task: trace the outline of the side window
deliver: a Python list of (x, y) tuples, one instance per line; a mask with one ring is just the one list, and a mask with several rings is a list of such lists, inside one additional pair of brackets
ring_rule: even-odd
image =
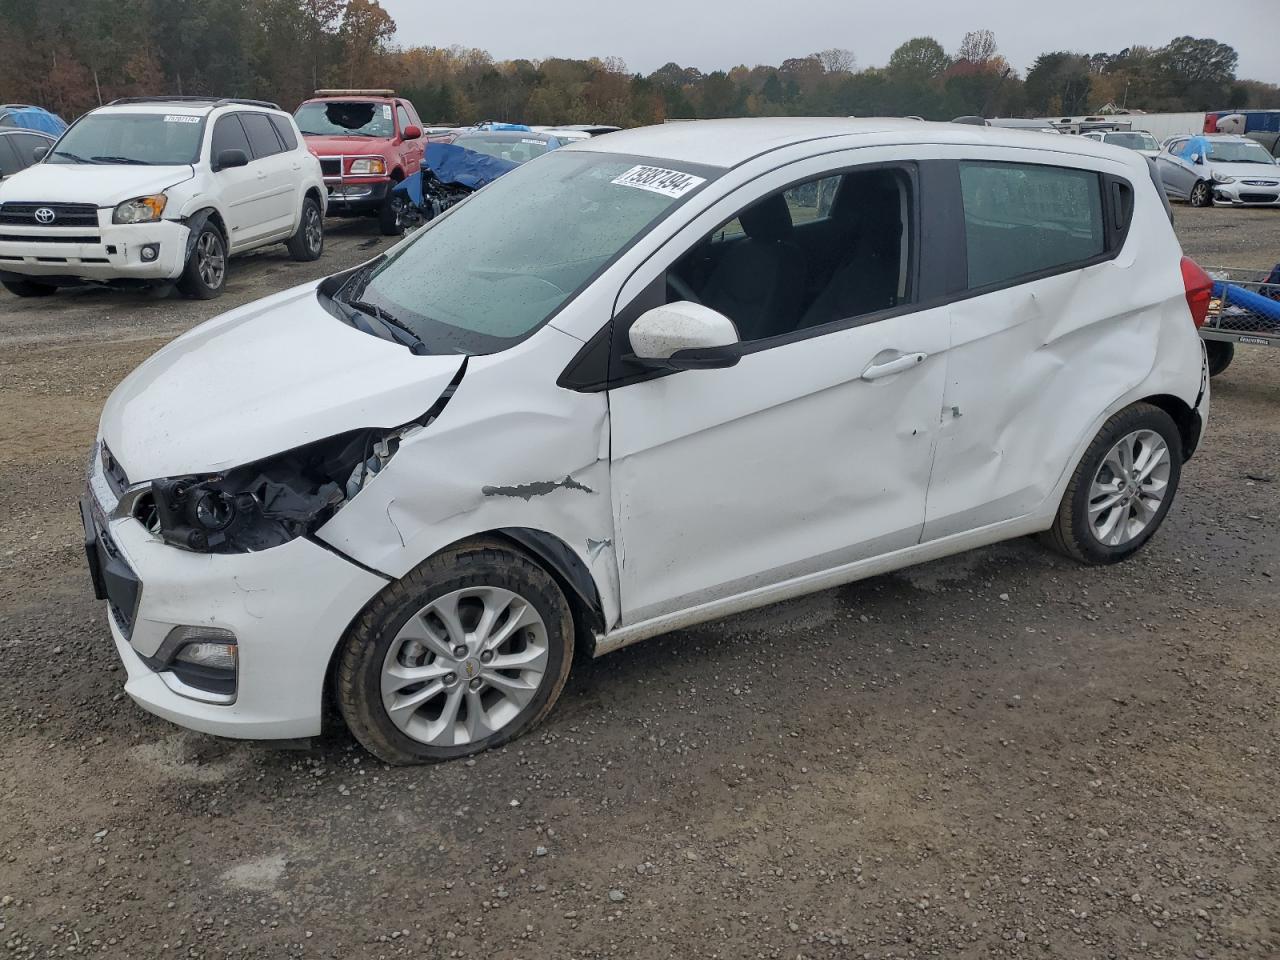
[(1179, 155), (1186, 144), (1186, 139), (1177, 139), (1169, 141), (1165, 149), (1171, 155)]
[(254, 159), (262, 159), (282, 152), (282, 146), (267, 115), (258, 113), (245, 113), (239, 115), (253, 151)]
[(296, 150), (298, 146), (298, 140), (289, 121), (281, 117), (269, 116), (268, 118), (276, 133), (286, 150), (291, 151)]
[(243, 151), (250, 160), (253, 154), (238, 115), (230, 114), (221, 117), (216, 121), (213, 131), (211, 142), (211, 161), (215, 162), (222, 151), (236, 149)]
[(965, 222), (969, 288), (975, 288), (1079, 264), (1105, 253), (1105, 234), (1099, 174), (1071, 168), (1007, 163), (961, 162), (960, 172)]
[(6, 177), (17, 173), (22, 167), (18, 160), (18, 156), (9, 142), (14, 138), (10, 136), (0, 136), (0, 177)]
[(752, 342), (877, 313), (911, 301), (912, 199), (909, 177), (899, 169), (876, 169), (814, 179), (759, 199), (705, 238), (667, 272), (667, 302), (692, 299), (727, 315), (735, 324), (742, 342)]
[(409, 116), (408, 112), (403, 104), (397, 104), (397, 116), (400, 133), (402, 137), (405, 129), (410, 126), (415, 125)]
[(53, 145), (49, 140), (28, 134), (15, 134), (9, 138), (13, 143), (20, 160), (25, 167), (36, 162), (35, 151), (41, 148), (48, 148)]

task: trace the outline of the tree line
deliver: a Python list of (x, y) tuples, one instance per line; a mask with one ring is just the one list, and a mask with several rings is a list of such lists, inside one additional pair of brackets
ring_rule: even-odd
[(157, 94), (240, 96), (271, 100), (291, 109), (318, 87), (390, 86), (412, 99), (426, 122), (460, 124), (490, 119), (536, 123), (590, 122), (632, 126), (672, 119), (783, 115), (900, 115), (947, 120), (961, 115), (1020, 116), (1093, 113), (1107, 106), (1173, 111), (1280, 106), (1280, 87), (1236, 77), (1237, 53), (1214, 39), (1179, 37), (1163, 47), (1130, 47), (1115, 53), (1045, 52), (1021, 75), (1003, 59), (991, 30), (972, 30), (954, 52), (928, 36), (909, 39), (894, 51), (886, 65), (860, 68), (850, 50), (833, 48), (771, 64), (708, 72), (672, 62), (647, 75), (631, 72), (618, 58), (497, 60), (479, 48), (396, 45), (396, 23), (376, 0), (0, 0), (0, 102), (33, 102), (72, 118), (113, 98)]

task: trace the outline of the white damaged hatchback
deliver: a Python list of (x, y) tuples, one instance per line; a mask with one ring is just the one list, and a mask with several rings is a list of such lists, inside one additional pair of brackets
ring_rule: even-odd
[(90, 568), (128, 674), (126, 691), (148, 711), (212, 735), (260, 739), (313, 737), (332, 703), (358, 741), (388, 763), (458, 758), (509, 741), (546, 716), (565, 684), (576, 649), (597, 656), (658, 633), (1033, 532), (1078, 561), (1104, 565), (1133, 555), (1163, 522), (1208, 415), (1208, 380), (1197, 328), (1208, 306), (1209, 280), (1181, 251), (1145, 157), (1077, 138), (890, 120), (787, 119), (701, 122), (623, 132), (570, 145), (507, 174), (373, 262), (233, 311), (177, 338), (127, 378), (106, 403), (82, 508)]

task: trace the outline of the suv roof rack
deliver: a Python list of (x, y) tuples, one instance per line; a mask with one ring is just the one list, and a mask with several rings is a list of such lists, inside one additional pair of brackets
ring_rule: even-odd
[(251, 99), (196, 96), (163, 95), (146, 97), (130, 97), (115, 99), (106, 106), (153, 103), (174, 103), (205, 104), (214, 107), (235, 104), (253, 106), (276, 110), (281, 110), (278, 104), (271, 102)]
[(394, 89), (319, 89), (314, 92), (315, 97), (365, 96), (388, 97), (396, 97)]

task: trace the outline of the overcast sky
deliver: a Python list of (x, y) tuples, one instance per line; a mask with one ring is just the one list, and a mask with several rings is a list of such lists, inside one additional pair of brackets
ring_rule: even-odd
[(398, 42), (405, 45), (462, 46), (486, 48), (496, 59), (609, 56), (622, 57), (633, 72), (647, 73), (670, 61), (708, 71), (738, 65), (773, 64), (833, 46), (853, 50), (859, 67), (884, 65), (895, 46), (916, 35), (931, 35), (952, 53), (968, 29), (993, 29), (1000, 51), (1022, 74), (1038, 54), (1045, 51), (1114, 52), (1131, 45), (1161, 46), (1176, 35), (1190, 34), (1224, 41), (1238, 50), (1239, 76), (1280, 84), (1280, 1), (1268, 0), (1064, 0), (1052, 4), (1039, 0), (776, 0), (480, 0), (469, 3), (440, 3), (429, 0), (380, 0), (399, 25)]

